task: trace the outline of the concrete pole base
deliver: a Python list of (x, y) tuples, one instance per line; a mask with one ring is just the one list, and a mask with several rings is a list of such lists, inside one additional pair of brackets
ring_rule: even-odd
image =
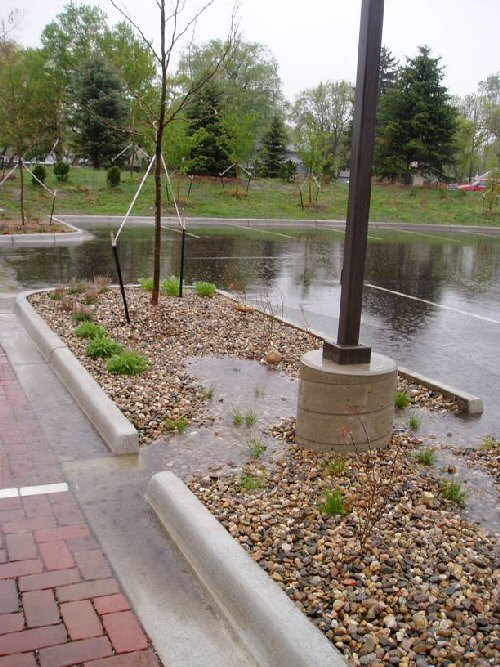
[(345, 452), (387, 447), (391, 441), (397, 374), (397, 365), (392, 359), (378, 354), (372, 354), (370, 363), (341, 365), (322, 357), (321, 349), (307, 352), (301, 359), (296, 426), (296, 443), (304, 447), (322, 451), (331, 450)]

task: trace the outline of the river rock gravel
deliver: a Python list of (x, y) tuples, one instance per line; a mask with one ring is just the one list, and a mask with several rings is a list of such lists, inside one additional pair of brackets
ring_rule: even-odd
[[(131, 319), (131, 325), (126, 324), (119, 290), (111, 289), (99, 295), (98, 302), (90, 306), (84, 303), (84, 294), (70, 294), (59, 300), (52, 299), (47, 291), (30, 296), (30, 302), (94, 377), (104, 390), (139, 431), (141, 445), (157, 439), (166, 431), (168, 420), (185, 418), (191, 423), (200, 424), (204, 422), (204, 392), (200, 384), (188, 374), (185, 364), (188, 357), (205, 356), (229, 356), (266, 362), (266, 356), (274, 362), (277, 351), (282, 360), (272, 366), (294, 377), (298, 377), (300, 357), (307, 351), (321, 347), (322, 341), (316, 336), (261, 313), (253, 308), (245, 308), (228, 297), (218, 294), (212, 298), (197, 297), (192, 290), (186, 290), (183, 298), (161, 296), (158, 307), (152, 307), (150, 294), (138, 288), (129, 288), (126, 293)], [(88, 309), (97, 324), (104, 326), (115, 340), (140, 352), (152, 362), (152, 367), (141, 376), (127, 376), (108, 373), (105, 360), (89, 358), (86, 354), (87, 341), (74, 335), (73, 310)], [(435, 411), (458, 411), (458, 404), (434, 391), (399, 378), (399, 388), (407, 392), (412, 405)]]

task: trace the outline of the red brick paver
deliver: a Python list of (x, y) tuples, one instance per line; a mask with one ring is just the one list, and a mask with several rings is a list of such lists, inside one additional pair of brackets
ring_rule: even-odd
[[(74, 496), (69, 492), (0, 498), (0, 667), (61, 667), (77, 665), (88, 667), (162, 667), (120, 588), (104, 552), (90, 530)], [(63, 473), (21, 388), (0, 346), (0, 489), (64, 482)]]

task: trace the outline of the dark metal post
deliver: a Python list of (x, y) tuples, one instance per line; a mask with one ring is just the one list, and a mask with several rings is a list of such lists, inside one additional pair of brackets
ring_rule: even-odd
[(52, 223), (53, 216), (55, 207), (56, 194), (57, 194), (55, 190), (54, 193), (51, 211), (50, 216), (49, 225), (53, 224)]
[(185, 240), (186, 232), (185, 227), (182, 228), (181, 245), (180, 270), (179, 275), (179, 297), (183, 297), (184, 266), (185, 260)]
[(125, 291), (122, 277), (120, 264), (118, 256), (117, 245), (116, 241), (113, 237), (112, 242), (112, 247), (115, 260), (118, 278), (123, 302), (124, 306), (125, 315), (127, 323), (130, 324), (130, 318), (126, 300)]
[(372, 164), (375, 138), (375, 126), (379, 79), (380, 59), (384, 6), (384, 0), (363, 0), (362, 4), (358, 54), (358, 64), (351, 149), (350, 181), (344, 252), (344, 262), (341, 280), (340, 316), (337, 343), (324, 340), (323, 356), (340, 364), (369, 363), (371, 356), (371, 348), (359, 345), (359, 338), (366, 253), (371, 187)]

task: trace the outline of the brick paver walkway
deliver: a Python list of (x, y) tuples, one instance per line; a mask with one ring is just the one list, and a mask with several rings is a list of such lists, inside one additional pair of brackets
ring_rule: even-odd
[(0, 349), (0, 667), (60, 667), (74, 665), (89, 667), (160, 667), (160, 662), (151, 649), (149, 641), (123, 594), (104, 553), (89, 528), (72, 493), (53, 486), (46, 489), (36, 489), (40, 485), (56, 485), (64, 482), (61, 468), (51, 451), (38, 422), (1, 346)]

